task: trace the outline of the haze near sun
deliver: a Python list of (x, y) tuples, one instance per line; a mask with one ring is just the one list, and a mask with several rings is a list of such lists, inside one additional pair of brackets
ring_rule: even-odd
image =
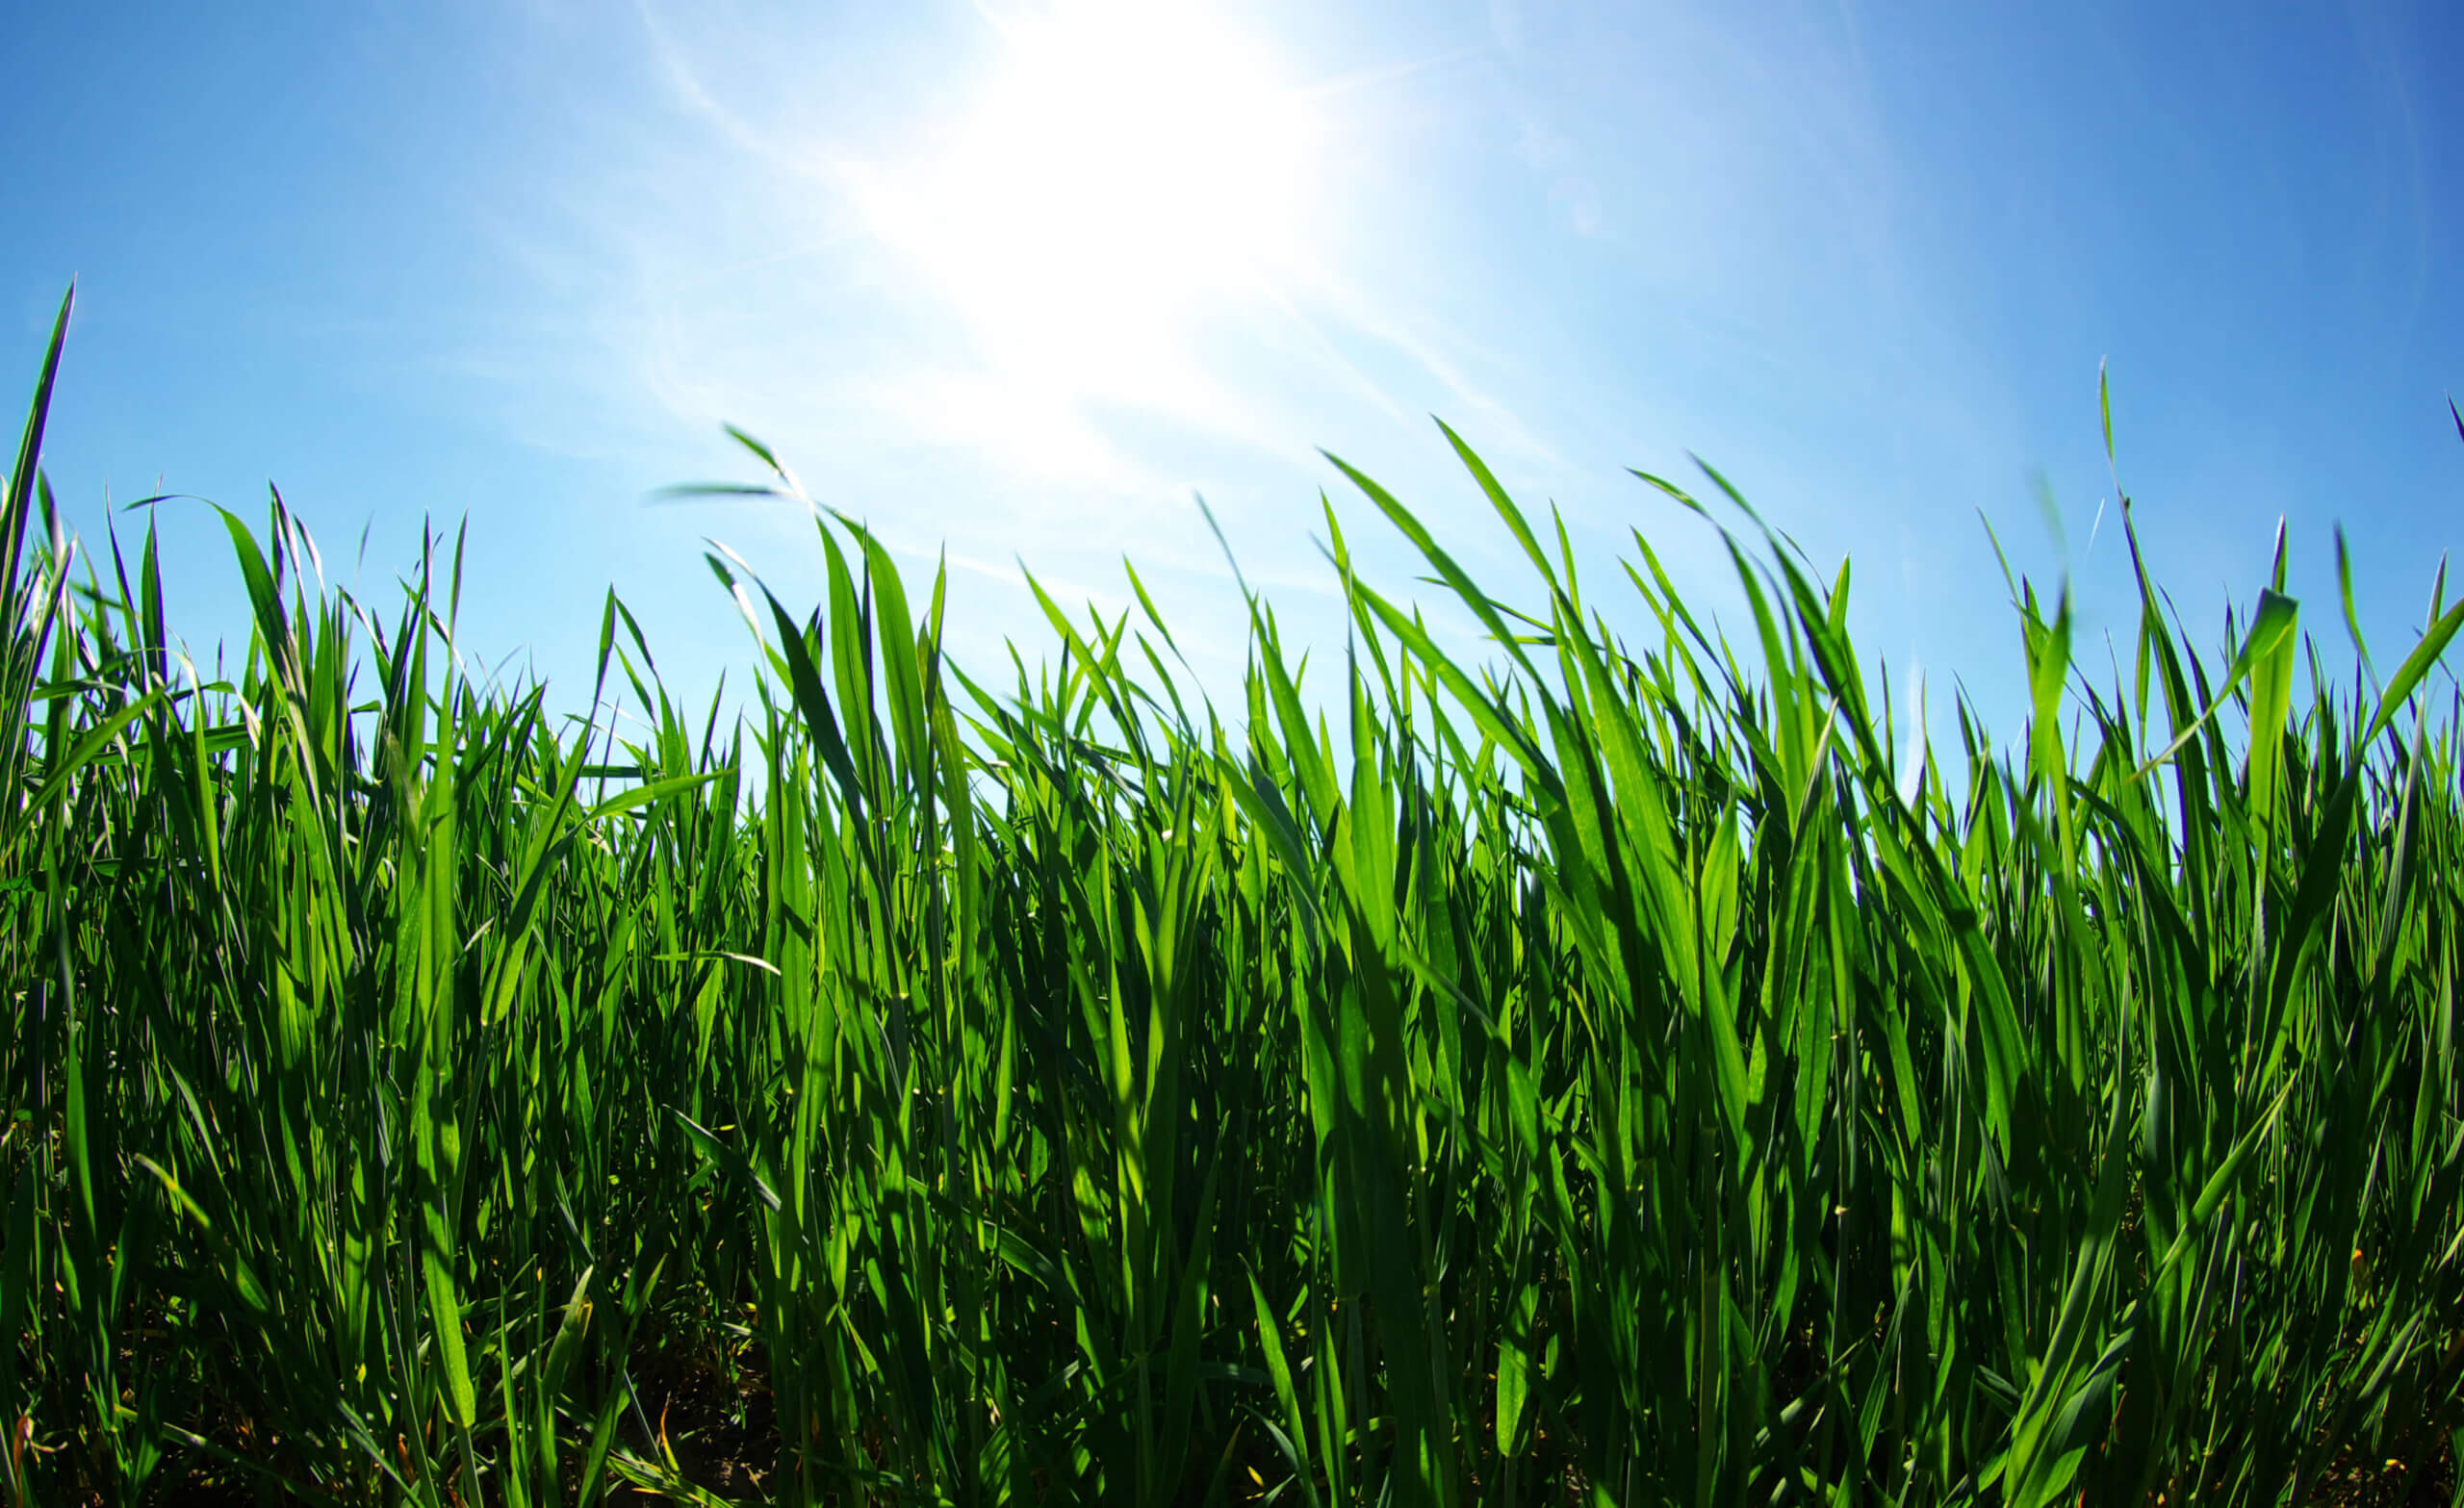
[(921, 270), (1003, 365), (1031, 364), (1042, 378), (1073, 393), (1134, 388), (1141, 371), (1169, 361), (1195, 319), (1274, 293), (1275, 280), (1301, 265), (1316, 125), (1304, 94), (1280, 78), (1260, 39), (1194, 4), (1060, 0), (1029, 11), (984, 9), (1000, 38), (1000, 60), (970, 108), (905, 163), (866, 172), (858, 187), (873, 233)]

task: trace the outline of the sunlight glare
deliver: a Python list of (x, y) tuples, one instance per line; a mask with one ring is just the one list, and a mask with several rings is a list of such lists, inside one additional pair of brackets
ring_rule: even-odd
[(924, 269), (1005, 365), (1024, 365), (1071, 391), (1135, 392), (1144, 373), (1173, 363), (1192, 319), (1255, 296), (1298, 254), (1314, 131), (1304, 102), (1277, 81), (1249, 40), (1192, 5), (1063, 0), (1028, 18), (1003, 22), (1006, 63), (940, 151), (909, 169), (871, 176), (862, 197), (875, 233)]

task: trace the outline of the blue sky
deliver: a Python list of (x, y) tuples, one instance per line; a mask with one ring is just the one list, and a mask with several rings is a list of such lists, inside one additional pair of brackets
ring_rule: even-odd
[[(2040, 580), (2073, 570), (2092, 664), (2134, 611), (2096, 421), (2097, 363), (2110, 359), (2121, 473), (2156, 567), (2210, 645), (2225, 600), (2253, 597), (2284, 518), (2306, 625), (2340, 655), (2329, 527), (2346, 524), (2382, 664), (2423, 610), (2437, 557), (2457, 541), (2464, 456), (2443, 395), (2464, 385), (2463, 11), (2435, 4), (2214, 9), (2162, 6), (1361, 4), (478, 4), (35, 9), (12, 22), (0, 360), (26, 393), (61, 290), (76, 276), (79, 302), (45, 462), (78, 529), (99, 538), (106, 498), (194, 492), (256, 518), (276, 482), (346, 582), (364, 527), (369, 595), (411, 561), (423, 515), (471, 522), (465, 644), (568, 682), (586, 675), (604, 588), (619, 588), (683, 685), (752, 665), (744, 626), (696, 557), (709, 535), (752, 560), (792, 603), (816, 601), (819, 551), (802, 516), (775, 503), (646, 501), (666, 483), (754, 476), (723, 422), (768, 440), (820, 498), (869, 520), (921, 573), (947, 547), (954, 648), (980, 671), (1050, 643), (1015, 573), (1021, 558), (1066, 601), (1122, 607), (1129, 553), (1219, 696), (1237, 682), (1240, 600), (1193, 501), (1207, 495), (1252, 581), (1303, 634), (1334, 642), (1318, 491), (1330, 493), (1372, 579), (1407, 587), (1413, 565), (1316, 447), (1386, 480), (1502, 596), (1524, 576), (1427, 416), (1453, 422), (1528, 504), (1562, 506), (1599, 597), (1629, 622), (1611, 561), (1633, 527), (1732, 625), (1736, 602), (1713, 536), (1624, 473), (1630, 465), (1683, 479), (1699, 451), (1826, 567), (1853, 554), (1860, 642), (1940, 691), (1954, 676), (2015, 732), (2018, 643), (1979, 511)], [(195, 647), (239, 627), (237, 577), (209, 513), (192, 502), (164, 511), (176, 621)]]

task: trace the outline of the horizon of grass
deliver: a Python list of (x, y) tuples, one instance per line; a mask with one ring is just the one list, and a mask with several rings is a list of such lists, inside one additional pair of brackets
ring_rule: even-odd
[(619, 677), (652, 722), (632, 740), (457, 668), (458, 569), (428, 552), (390, 614), (307, 579), (314, 548), (276, 498), (263, 537), (224, 513), (254, 622), (240, 674), (209, 682), (172, 650), (155, 545), (88, 553), (64, 532), (37, 462), (67, 306), (61, 310), (0, 520), (0, 949), (11, 974), (0, 1106), (0, 1503), (191, 1499), (536, 1504), (597, 1501), (621, 1486), (687, 1502), (1887, 1503), (2275, 1502), (2464, 1491), (2464, 1098), (2453, 988), (2464, 936), (2460, 698), (2416, 706), (2464, 612), (2442, 601), (2393, 675), (2330, 672), (2275, 575), (2216, 659), (2188, 647), (2121, 514), (2143, 606), (2131, 680), (2098, 687), (2071, 666), (2068, 601), (2014, 582), (2034, 717), (2009, 758), (1960, 705), (1958, 750), (1907, 769), (1846, 631), (1849, 571), (1824, 585), (1708, 468), (1755, 634), (1742, 656), (1692, 617), (1638, 531), (1622, 572), (1658, 634), (1630, 646), (1588, 601), (1564, 530), (1548, 540), (1452, 430), (1445, 434), (1532, 567), (1522, 609), (1476, 585), (1400, 500), (1343, 469), (1485, 632), (1498, 665), (1456, 664), (1409, 603), (1358, 579), (1332, 506), (1324, 518), (1350, 626), (1331, 731), (1301, 698), (1270, 605), (1252, 597), (1244, 728), (1183, 699), (1163, 615), (1074, 622), (1041, 594), (1059, 661), (994, 690), (941, 656), (942, 580), (919, 602), (863, 527), (817, 510), (828, 601), (800, 616), (738, 559), (709, 559), (761, 643), (746, 716), (693, 718), (662, 689), (630, 614), (607, 597), (593, 700)]

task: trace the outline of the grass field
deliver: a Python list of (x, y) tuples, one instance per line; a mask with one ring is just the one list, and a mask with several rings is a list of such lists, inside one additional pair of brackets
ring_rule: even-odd
[(0, 1083), (0, 1501), (584, 1502), (646, 1492), (696, 1502), (1773, 1503), (2452, 1501), (2464, 1411), (2464, 823), (2454, 683), (2436, 663), (2464, 612), (2433, 599), (2420, 645), (2364, 666), (2350, 609), (2304, 614), (2272, 584), (2202, 659), (2143, 569), (2141, 631), (2107, 682), (2071, 663), (2067, 603), (2015, 589), (2032, 724), (2007, 747), (1959, 714), (1959, 744), (1910, 764), (1907, 714), (1846, 636), (1849, 571), (1820, 575), (1710, 477), (1752, 614), (1733, 646), (1687, 611), (1638, 533), (1630, 562), (1580, 561), (1461, 450), (1532, 570), (1494, 600), (1368, 477), (1360, 516), (1409, 537), (1449, 601), (1488, 632), (1486, 670), (1445, 655), (1402, 596), (1353, 577), (1335, 514), (1324, 519), (1352, 627), (1299, 671), (1258, 601), (1243, 706), (1198, 705), (1152, 603), (1116, 622), (1051, 613), (1051, 656), (987, 684), (939, 654), (942, 584), (906, 581), (863, 530), (820, 514), (829, 601), (782, 604), (738, 561), (712, 557), (763, 644), (742, 722), (674, 703), (619, 603), (602, 621), (600, 687), (643, 721), (584, 727), (541, 691), (473, 680), (452, 652), (458, 549), (439, 546), (395, 602), (323, 587), (294, 519), (229, 526), (254, 635), (219, 681), (174, 652), (154, 540), (71, 543), (35, 469), (58, 337), (7, 492), (0, 706), (0, 952), (9, 975)]

